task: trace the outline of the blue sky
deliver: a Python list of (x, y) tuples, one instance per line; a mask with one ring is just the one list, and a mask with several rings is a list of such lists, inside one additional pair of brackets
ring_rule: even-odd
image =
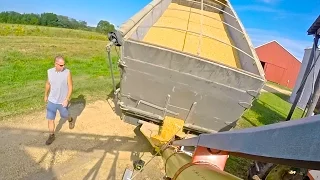
[[(306, 31), (317, 17), (320, 15), (320, 10), (315, 7), (320, 7), (320, 0), (306, 0), (304, 1), (298, 0), (230, 0), (233, 6), (245, 27), (254, 45), (257, 46), (272, 40), (276, 40), (281, 44), (300, 60), (303, 58), (304, 48), (312, 46), (312, 37), (307, 35)], [(94, 26), (102, 19), (107, 20), (116, 25), (120, 25), (152, 0), (65, 0), (67, 1), (59, 0), (50, 1), (40, 0), (0, 0), (0, 11), (16, 11), (22, 13), (33, 13), (52, 12), (57, 14), (64, 15), (80, 20), (84, 20), (90, 25)]]

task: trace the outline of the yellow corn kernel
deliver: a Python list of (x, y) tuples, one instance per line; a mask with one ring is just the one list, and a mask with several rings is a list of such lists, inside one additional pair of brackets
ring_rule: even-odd
[(154, 145), (159, 146), (160, 146), (166, 143), (172, 139), (175, 135), (182, 132), (184, 124), (184, 121), (180, 119), (178, 119), (171, 117), (166, 116), (164, 120), (163, 121), (163, 126), (162, 124), (160, 131), (159, 129), (159, 134), (152, 137), (151, 138), (152, 141)]
[(180, 31), (176, 30), (168, 29), (161, 28), (151, 27), (147, 34), (144, 38), (143, 41), (150, 43), (153, 43), (162, 46), (170, 48), (181, 51), (182, 48), (184, 43), (185, 33), (184, 31)]
[[(221, 41), (233, 45), (233, 42), (225, 25), (220, 21), (223, 21), (223, 15), (216, 13), (207, 11), (203, 11), (202, 22), (202, 28), (201, 25), (201, 10), (180, 5), (175, 3), (171, 3), (168, 8), (154, 25), (150, 29), (144, 37), (143, 41), (166, 47), (192, 54), (196, 55), (200, 52), (199, 56), (208, 59), (208, 60), (222, 63), (232, 67), (241, 68), (237, 50), (219, 41)], [(190, 32), (186, 32), (186, 30), (198, 33), (209, 36), (210, 37), (202, 36)], [(177, 28), (183, 30), (176, 30), (171, 28)], [(198, 48), (200, 41), (201, 38), (200, 48)]]

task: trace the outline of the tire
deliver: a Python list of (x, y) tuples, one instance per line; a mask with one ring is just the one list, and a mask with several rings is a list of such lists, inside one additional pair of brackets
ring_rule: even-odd
[[(248, 180), (260, 180), (258, 179), (264, 180), (267, 176), (269, 173), (275, 166), (274, 164), (268, 163), (259, 162), (255, 161), (256, 162), (253, 162), (249, 168), (248, 173), (248, 177), (247, 175)], [(256, 165), (257, 167), (258, 165), (259, 170), (258, 172)]]

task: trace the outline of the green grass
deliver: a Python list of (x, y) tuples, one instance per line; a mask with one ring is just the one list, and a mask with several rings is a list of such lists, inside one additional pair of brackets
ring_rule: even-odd
[(38, 26), (27, 25), (11, 24), (4, 24), (0, 23), (0, 36), (42, 36), (49, 37), (70, 38), (77, 38), (95, 40), (107, 40), (107, 36), (99, 33), (86, 31), (69, 29), (61, 28), (50, 27)]
[[(27, 113), (44, 108), (46, 104), (43, 102), (44, 88), (47, 73), (47, 69), (53, 67), (54, 57), (59, 54), (63, 55), (66, 59), (66, 65), (71, 71), (73, 76), (74, 86), (73, 99), (82, 93), (88, 100), (95, 100), (107, 97), (112, 88), (111, 82), (109, 65), (106, 61), (106, 55), (105, 46), (108, 42), (105, 40), (98, 40), (87, 38), (96, 33), (84, 31), (43, 27), (39, 29), (47, 29), (46, 32), (52, 32), (48, 38), (46, 33), (32, 34), (38, 36), (0, 36), (0, 80), (1, 84), (0, 89), (0, 121), (11, 116), (23, 113)], [(117, 78), (120, 76), (117, 70), (117, 63), (118, 57), (116, 52), (112, 52), (113, 67)], [(21, 26), (31, 29), (34, 27), (28, 26)], [(71, 31), (68, 35), (63, 33)], [(1, 27), (0, 34), (3, 33)]]
[[(265, 92), (260, 95), (258, 99), (253, 102), (253, 106), (245, 112), (241, 118), (237, 123), (236, 129), (248, 128), (253, 127), (276, 123), (285, 120), (286, 117), (292, 105), (285, 101), (290, 97), (288, 95)], [(250, 160), (232, 156), (231, 155), (227, 162), (226, 169), (229, 172), (241, 178), (246, 179), (248, 169), (252, 161)], [(297, 119), (301, 117), (303, 111), (297, 108), (294, 113), (292, 119)]]
[[(246, 128), (256, 126), (260, 126), (274, 123), (282, 121), (285, 119), (291, 107), (291, 104), (286, 101), (284, 101), (290, 97), (287, 95), (280, 94), (274, 93), (270, 93), (264, 92), (266, 93), (262, 93), (258, 99), (254, 101), (252, 105), (253, 105), (250, 109), (246, 111), (237, 124), (237, 128)], [(294, 113), (293, 115), (293, 119), (301, 118), (302, 112), (303, 111), (297, 108)]]

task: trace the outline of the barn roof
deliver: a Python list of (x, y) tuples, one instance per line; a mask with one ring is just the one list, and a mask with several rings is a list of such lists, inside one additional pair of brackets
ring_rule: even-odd
[(266, 43), (256, 47), (255, 49), (265, 46), (266, 46), (272, 43), (276, 43), (286, 51), (292, 56), (296, 59), (295, 60), (299, 62), (300, 63), (302, 62), (294, 55), (288, 50), (278, 42), (276, 40), (272, 40), (272, 41)]
[(308, 31), (308, 35), (312, 35), (316, 34), (318, 29), (320, 29), (320, 16), (318, 16), (318, 17), (308, 30), (307, 33)]

